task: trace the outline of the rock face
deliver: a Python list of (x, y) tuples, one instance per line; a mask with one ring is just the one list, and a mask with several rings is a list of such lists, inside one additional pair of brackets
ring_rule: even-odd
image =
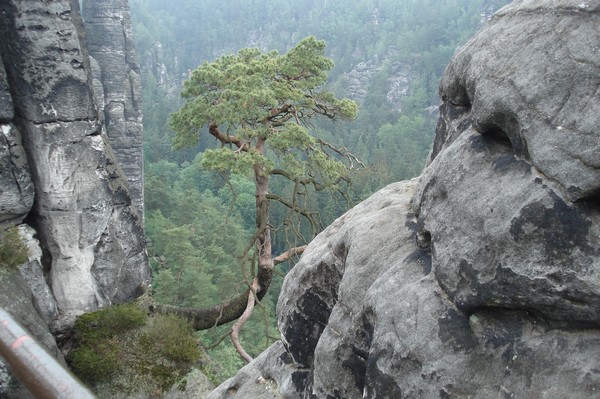
[[(0, 3), (0, 55), (2, 62), (0, 73), (0, 233), (16, 225), (29, 249), (29, 260), (18, 273), (9, 273), (0, 266), (0, 306), (6, 308), (55, 354), (57, 345), (48, 331), (49, 324), (57, 335), (72, 322), (74, 315), (110, 304), (130, 301), (140, 293), (139, 289), (149, 284), (151, 275), (148, 264), (141, 218), (132, 203), (128, 185), (105, 131), (102, 103), (110, 110), (121, 109), (133, 118), (121, 121), (114, 115), (112, 127), (121, 125), (132, 130), (141, 117), (138, 101), (139, 78), (137, 84), (131, 47), (125, 57), (117, 57), (115, 62), (122, 62), (120, 73), (132, 84), (122, 88), (130, 93), (122, 98), (107, 89), (104, 97), (94, 98), (93, 72), (116, 77), (120, 76), (115, 69), (103, 70), (99, 63), (88, 58), (78, 1), (59, 0), (50, 2), (27, 0), (8, 0)], [(120, 143), (125, 153), (127, 141), (139, 153), (140, 129), (128, 136), (129, 131), (121, 130), (123, 137)], [(2, 377), (0, 396), (19, 397), (20, 393), (4, 389), (14, 385)], [(103, 48), (107, 54), (113, 44), (108, 41)], [(116, 47), (115, 54), (123, 54), (124, 47)], [(137, 196), (138, 206), (143, 197)]]
[(102, 92), (96, 91), (96, 95), (102, 105), (106, 130), (112, 147), (125, 174), (133, 204), (143, 218), (143, 183), (142, 126), (141, 80), (132, 38), (131, 17), (127, 0), (84, 0), (82, 12), (85, 23), (87, 48), (92, 59), (92, 69), (95, 74), (96, 82), (100, 82)]
[[(118, 303), (133, 299), (141, 285), (148, 284), (150, 279), (141, 221), (132, 205), (128, 188), (104, 130), (92, 91), (90, 64), (80, 40), (82, 33), (77, 27), (77, 10), (72, 10), (70, 1), (39, 2), (35, 1), (4, 1), (0, 7), (2, 22), (1, 27), (3, 39), (0, 50), (4, 66), (0, 74), (1, 130), (0, 160), (2, 164), (0, 206), (0, 222), (4, 228), (25, 221), (35, 229), (45, 256), (38, 256), (37, 270), (29, 269), (27, 276), (37, 275), (38, 285), (33, 290), (49, 298), (54, 297), (61, 315), (93, 309), (113, 302)], [(45, 265), (50, 291), (45, 287), (41, 263)], [(43, 313), (47, 321), (53, 314), (51, 304)]]
[[(22, 142), (19, 130), (10, 122), (13, 118), (8, 118), (4, 120), (0, 119), (0, 187), (2, 187), (2, 193), (0, 196), (0, 228), (6, 228), (22, 222), (22, 221), (33, 205), (34, 197), (34, 187), (31, 178), (30, 169)], [(13, 101), (2, 101), (0, 98), (0, 108), (8, 114), (8, 112), (14, 112), (11, 107)], [(0, 65), (0, 70), (4, 70)]]
[[(28, 331), (47, 349), (49, 353), (56, 357), (60, 362), (64, 364), (63, 357), (57, 346), (54, 338), (50, 333), (44, 320), (42, 320), (32, 305), (31, 298), (32, 293), (28, 285), (18, 271), (12, 271), (0, 270), (0, 306), (17, 318), (24, 328)], [(2, 359), (0, 357), (0, 397), (10, 399), (27, 399), (32, 397), (7, 371)]]
[[(285, 281), (277, 308), (282, 340), (211, 393), (211, 398), (242, 398), (249, 391), (256, 397), (313, 398), (455, 398), (598, 397), (600, 390), (600, 284), (600, 96), (600, 1), (516, 1), (496, 14), (485, 28), (459, 51), (447, 69), (440, 86), (442, 100), (441, 115), (429, 165), (418, 179), (388, 186), (337, 220), (313, 241)], [(274, 385), (279, 396), (267, 396)]]
[[(395, 62), (390, 67), (385, 89), (386, 91), (385, 96), (389, 106), (400, 113), (403, 100), (407, 97), (410, 86), (410, 82), (413, 77), (413, 72), (410, 66), (399, 62)], [(362, 105), (369, 93), (369, 86), (371, 81), (376, 74), (381, 73), (383, 67), (372, 60), (368, 62), (361, 62), (345, 75), (347, 83), (347, 96)], [(387, 51), (392, 54), (395, 50), (391, 49)], [(385, 55), (384, 59), (388, 58)]]

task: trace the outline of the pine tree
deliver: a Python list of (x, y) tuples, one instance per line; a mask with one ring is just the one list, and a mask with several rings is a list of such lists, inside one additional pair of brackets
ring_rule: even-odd
[[(349, 153), (311, 135), (308, 128), (312, 118), (323, 117), (333, 120), (355, 118), (357, 110), (357, 104), (347, 99), (339, 99), (322, 88), (334, 63), (324, 55), (325, 43), (309, 36), (282, 56), (276, 51), (264, 53), (257, 49), (242, 49), (235, 55), (224, 56), (211, 63), (205, 63), (193, 71), (182, 92), (185, 102), (181, 109), (172, 115), (171, 126), (176, 133), (173, 146), (180, 148), (197, 147), (203, 128), (221, 144), (220, 148), (205, 151), (202, 160), (203, 166), (226, 175), (235, 174), (249, 176), (254, 180), (255, 200), (255, 233), (245, 251), (245, 256), (249, 258), (252, 247), (257, 261), (256, 273), (248, 284), (249, 290), (228, 303), (208, 309), (179, 309), (163, 306), (162, 311), (182, 313), (193, 319), (196, 329), (205, 329), (247, 316), (255, 300), (260, 300), (267, 292), (275, 265), (302, 251), (304, 247), (290, 249), (280, 256), (273, 256), (269, 210), (269, 203), (275, 201), (305, 218), (312, 228), (312, 235), (320, 229), (317, 212), (304, 207), (302, 199), (310, 191), (320, 191), (328, 188), (336, 190), (341, 182), (346, 181), (348, 167), (339, 159), (345, 159), (356, 164), (357, 160)], [(282, 178), (291, 181), (291, 193), (278, 195), (269, 191), (271, 178)]]

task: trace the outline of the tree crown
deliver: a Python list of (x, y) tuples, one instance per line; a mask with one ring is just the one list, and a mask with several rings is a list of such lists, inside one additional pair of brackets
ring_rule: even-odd
[[(253, 166), (259, 165), (267, 175), (276, 167), (285, 169), (287, 177), (304, 176), (308, 169), (318, 168), (328, 180), (338, 177), (344, 168), (341, 163), (330, 157), (320, 141), (308, 133), (307, 121), (316, 116), (324, 116), (331, 119), (351, 119), (356, 116), (357, 104), (347, 99), (337, 99), (332, 93), (321, 88), (326, 82), (329, 70), (333, 67), (333, 62), (324, 55), (325, 42), (308, 36), (283, 55), (275, 51), (264, 53), (257, 49), (242, 49), (237, 54), (223, 56), (212, 62), (206, 62), (196, 69), (185, 83), (182, 95), (186, 102), (178, 112), (172, 115), (171, 126), (177, 133), (174, 142), (174, 148), (184, 148), (198, 143), (201, 129), (207, 127), (210, 133), (224, 145), (221, 149), (206, 151), (203, 164), (211, 169), (243, 173), (251, 171)], [(268, 141), (269, 149), (278, 155), (278, 163), (268, 158), (263, 148)]]

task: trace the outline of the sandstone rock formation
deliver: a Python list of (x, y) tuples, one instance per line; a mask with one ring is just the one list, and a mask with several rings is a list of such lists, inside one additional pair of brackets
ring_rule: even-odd
[[(30, 1), (5, 1), (0, 5), (2, 42), (0, 48), (3, 66), (0, 70), (0, 163), (2, 167), (0, 174), (0, 225), (3, 229), (26, 222), (19, 227), (30, 248), (30, 262), (22, 268), (24, 296), (37, 310), (44, 321), (37, 329), (47, 330), (47, 323), (61, 319), (66, 315), (94, 309), (109, 303), (128, 301), (136, 296), (140, 285), (148, 284), (150, 277), (141, 222), (131, 204), (128, 190), (101, 124), (89, 81), (90, 74), (69, 1), (56, 1), (49, 3)], [(27, 317), (27, 311), (15, 315), (21, 320)], [(10, 306), (8, 300), (0, 303), (4, 307)], [(3, 291), (11, 288), (3, 284)]]
[(143, 217), (143, 186), (142, 121), (141, 80), (132, 37), (132, 28), (128, 0), (84, 0), (82, 11), (85, 26), (87, 49), (92, 60), (92, 69), (95, 74), (96, 82), (101, 84), (101, 92), (96, 91), (96, 97), (102, 105), (105, 127), (112, 148), (125, 175), (133, 203), (139, 214)]
[(43, 247), (48, 251), (50, 266), (49, 281), (59, 307), (62, 311), (77, 311), (90, 310), (112, 302), (121, 302), (135, 297), (139, 285), (148, 282), (150, 277), (147, 264), (141, 222), (132, 208), (128, 190), (110, 146), (102, 129), (93, 97), (78, 32), (72, 20), (71, 7), (69, 1), (58, 1), (47, 4), (30, 1), (3, 2), (3, 40), (1, 48), (8, 83), (15, 109), (15, 118), (8, 127), (21, 133), (35, 190), (35, 204), (28, 216), (39, 234)]
[(459, 51), (447, 69), (441, 83), (441, 115), (429, 165), (418, 179), (388, 186), (337, 220), (314, 240), (284, 282), (278, 306), (279, 326), (283, 339), (211, 393), (210, 398), (276, 397), (293, 398), (588, 398), (600, 395), (600, 114), (600, 30), (600, 1), (520, 0), (500, 10), (485, 28)]
[[(381, 72), (383, 66), (378, 64), (377, 59), (367, 62), (360, 62), (349, 72), (345, 76), (347, 83), (347, 96), (361, 104), (363, 104), (369, 92), (368, 88), (371, 81), (376, 74)], [(399, 62), (396, 62), (391, 65), (387, 80), (385, 97), (389, 106), (400, 113), (403, 100), (407, 97), (413, 72), (410, 66)], [(388, 49), (389, 54), (396, 52), (396, 49)]]
[[(56, 345), (48, 330), (49, 323), (57, 334), (75, 315), (110, 304), (130, 301), (139, 294), (139, 289), (151, 282), (141, 218), (132, 204), (129, 187), (104, 129), (103, 119), (92, 89), (93, 73), (86, 49), (77, 1), (61, 0), (46, 2), (27, 0), (8, 0), (0, 3), (0, 55), (2, 62), (0, 70), (0, 230), (17, 225), (29, 249), (29, 262), (16, 274), (0, 268), (0, 306), (6, 308), (49, 348), (56, 353)], [(113, 126), (123, 122), (121, 144), (125, 153), (127, 143), (140, 153), (141, 128), (134, 127), (141, 117), (132, 48), (123, 58), (124, 46), (114, 50), (121, 67), (120, 74), (115, 70), (103, 70), (99, 64), (100, 73), (114, 77), (125, 76), (131, 84), (116, 94), (107, 85), (105, 102), (109, 110), (120, 109), (132, 118), (123, 121), (113, 115)], [(102, 50), (109, 55), (113, 42), (106, 42)], [(141, 177), (141, 155), (135, 159)], [(0, 388), (0, 396), (9, 394)], [(122, 24), (129, 17), (123, 13)], [(130, 137), (127, 129), (136, 130)], [(123, 2), (114, 0), (121, 7)]]

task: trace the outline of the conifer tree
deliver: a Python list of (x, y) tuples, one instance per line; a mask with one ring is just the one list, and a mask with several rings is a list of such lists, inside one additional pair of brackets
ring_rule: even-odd
[[(212, 62), (206, 62), (193, 71), (182, 92), (185, 102), (181, 109), (172, 115), (170, 125), (176, 133), (173, 146), (179, 149), (196, 146), (204, 129), (220, 143), (220, 148), (204, 151), (202, 166), (227, 175), (241, 174), (253, 177), (255, 189), (255, 214), (256, 230), (245, 252), (248, 257), (252, 249), (257, 265), (256, 271), (248, 281), (248, 291), (226, 303), (208, 309), (182, 308), (160, 305), (158, 311), (182, 313), (192, 319), (196, 329), (205, 329), (241, 318), (233, 329), (233, 336), (250, 313), (256, 300), (260, 300), (267, 292), (275, 265), (303, 251), (304, 247), (291, 248), (276, 257), (272, 252), (271, 231), (272, 227), (269, 216), (269, 203), (275, 201), (304, 217), (313, 228), (313, 235), (319, 231), (317, 212), (306, 208), (301, 198), (311, 192), (327, 189), (340, 190), (341, 183), (348, 180), (347, 171), (359, 161), (345, 149), (339, 149), (309, 133), (311, 119), (321, 116), (332, 120), (356, 118), (357, 104), (347, 99), (339, 99), (323, 88), (333, 64), (324, 54), (325, 42), (308, 36), (283, 55), (275, 51), (264, 53), (257, 49), (244, 49), (233, 55), (226, 55)], [(292, 192), (278, 195), (269, 191), (271, 178), (282, 178), (291, 181)]]

